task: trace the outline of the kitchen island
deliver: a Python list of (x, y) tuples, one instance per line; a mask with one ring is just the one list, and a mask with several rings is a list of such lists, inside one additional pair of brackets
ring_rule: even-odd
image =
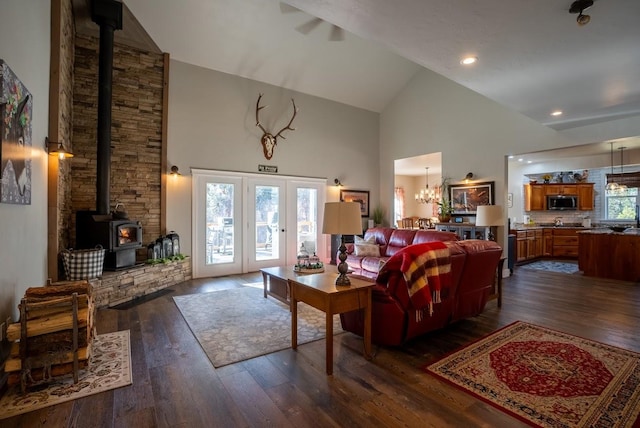
[(638, 229), (622, 232), (617, 232), (607, 229), (594, 229), (578, 232), (579, 246), (579, 269), (584, 272), (584, 276), (590, 276), (638, 282), (640, 278), (640, 234)]

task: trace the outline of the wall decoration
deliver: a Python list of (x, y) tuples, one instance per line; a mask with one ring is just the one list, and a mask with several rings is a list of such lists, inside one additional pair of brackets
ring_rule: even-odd
[(263, 154), (268, 161), (272, 158), (274, 149), (277, 144), (277, 140), (279, 137), (285, 139), (282, 133), (287, 130), (293, 131), (296, 129), (291, 127), (292, 123), (296, 116), (298, 110), (293, 99), (291, 99), (293, 106), (293, 114), (288, 124), (277, 133), (273, 134), (266, 130), (261, 124), (259, 118), (259, 111), (268, 106), (260, 106), (260, 101), (263, 95), (260, 93), (256, 105), (256, 124), (263, 132), (261, 139), (261, 143), (263, 147)]
[(450, 185), (450, 198), (454, 214), (476, 215), (477, 205), (494, 205), (494, 182), (483, 182), (470, 185)]
[(32, 96), (27, 89), (4, 61), (0, 58), (0, 156), (1, 160), (0, 171), (0, 202), (5, 203), (27, 205), (31, 204), (31, 162), (32, 128), (31, 124), (33, 104)]
[(356, 202), (360, 203), (361, 207), (361, 217), (369, 217), (369, 191), (353, 190), (340, 190), (340, 201), (349, 202)]

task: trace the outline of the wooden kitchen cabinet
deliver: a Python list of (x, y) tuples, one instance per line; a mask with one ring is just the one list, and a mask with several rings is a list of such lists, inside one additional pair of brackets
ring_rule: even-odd
[(562, 228), (562, 229), (553, 229), (553, 257), (564, 257), (577, 258), (578, 256), (579, 242), (577, 232), (584, 229)]
[(553, 256), (553, 231), (554, 230), (545, 228), (543, 232), (543, 252), (542, 256), (549, 257)]
[(577, 185), (578, 205), (578, 210), (589, 211), (594, 210), (594, 183), (585, 183)]
[(546, 195), (577, 195), (578, 190), (576, 184), (551, 183), (549, 184), (545, 184), (546, 188)]
[(567, 184), (558, 183), (540, 184), (524, 184), (524, 207), (525, 211), (538, 211), (547, 210), (546, 199), (546, 195), (567, 195), (578, 196), (578, 210), (583, 211), (590, 211), (594, 210), (594, 196), (593, 183)]
[(546, 202), (545, 185), (539, 184), (529, 184), (524, 186), (524, 192), (525, 200), (524, 207), (525, 211), (546, 210)]
[(519, 262), (526, 261), (538, 258), (542, 256), (543, 248), (543, 234), (542, 229), (535, 229), (537, 230), (517, 231), (516, 234), (516, 242), (517, 254), (516, 261)]

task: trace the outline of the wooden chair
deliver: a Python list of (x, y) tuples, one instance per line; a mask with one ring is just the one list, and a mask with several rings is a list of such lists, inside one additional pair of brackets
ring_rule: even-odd
[(414, 220), (411, 218), (403, 218), (401, 221), (401, 228), (406, 229), (413, 229), (414, 227)]

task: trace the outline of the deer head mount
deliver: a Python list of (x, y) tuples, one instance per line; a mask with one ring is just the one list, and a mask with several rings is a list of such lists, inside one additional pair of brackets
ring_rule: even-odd
[(277, 139), (280, 137), (286, 139), (282, 134), (285, 130), (295, 131), (295, 128), (290, 127), (297, 113), (297, 109), (295, 105), (295, 101), (291, 99), (293, 106), (293, 115), (288, 124), (277, 133), (275, 135), (269, 132), (260, 124), (259, 117), (259, 113), (261, 109), (268, 107), (269, 106), (260, 106), (260, 101), (263, 95), (264, 94), (259, 94), (256, 106), (256, 124), (263, 132), (261, 139), (261, 143), (263, 147), (263, 152), (266, 159), (269, 160), (272, 158), (274, 149), (277, 143)]

